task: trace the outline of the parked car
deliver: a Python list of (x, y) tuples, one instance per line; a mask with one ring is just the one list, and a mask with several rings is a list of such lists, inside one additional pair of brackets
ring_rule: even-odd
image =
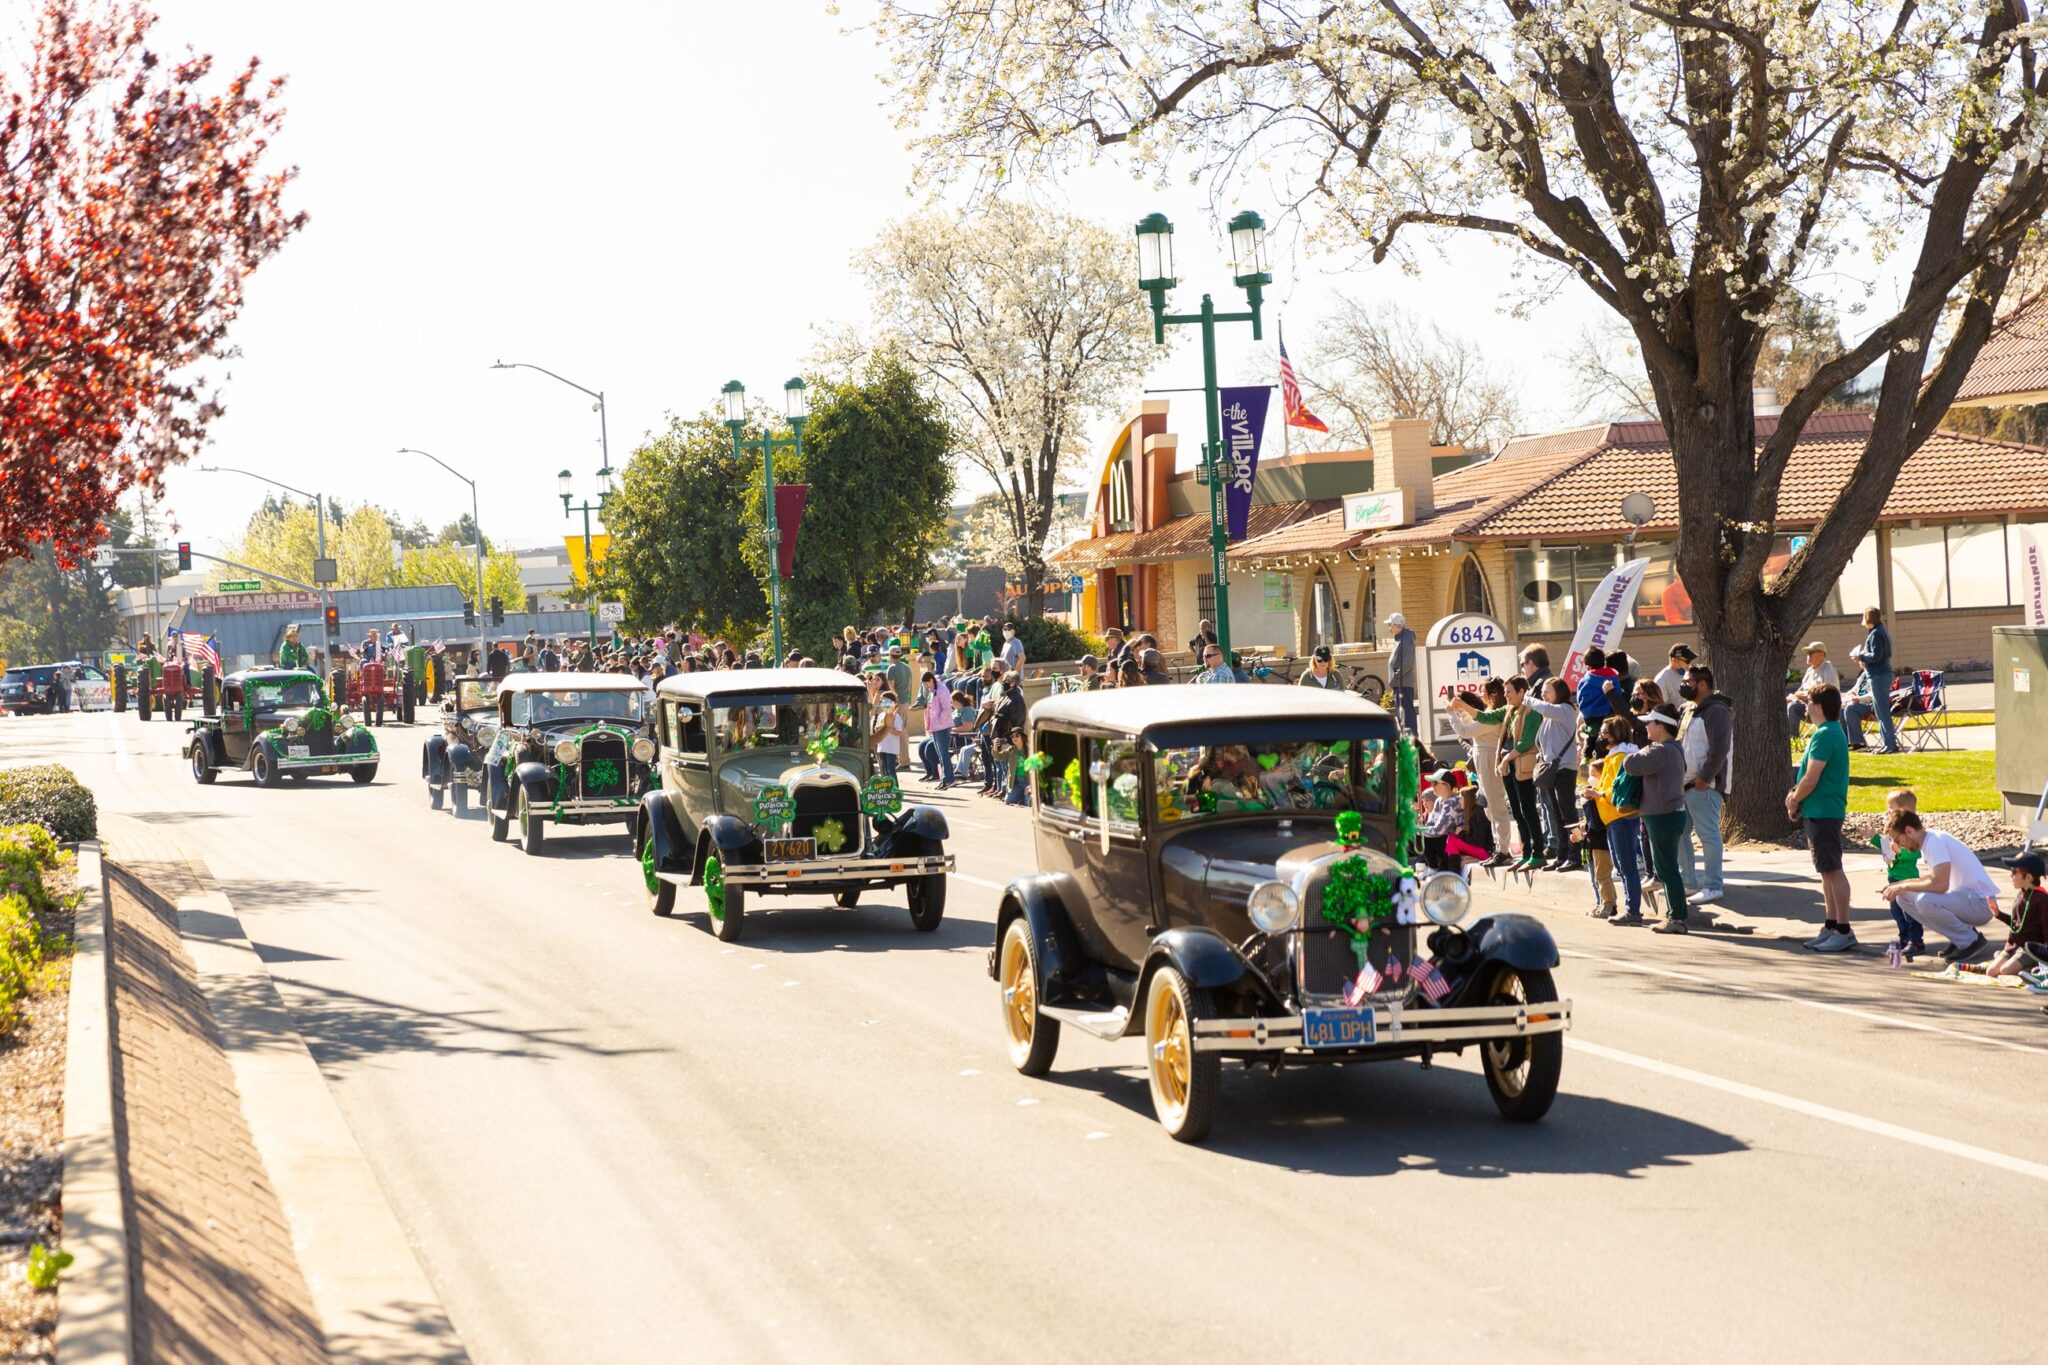
[(1214, 1122), (1223, 1060), (1279, 1066), (1418, 1058), (1478, 1046), (1489, 1091), (1506, 1118), (1540, 1119), (1556, 1095), (1570, 1004), (1558, 1000), (1552, 976), (1559, 954), (1550, 933), (1530, 916), (1501, 912), (1466, 924), (1472, 895), (1459, 875), (1413, 873), (1397, 854), (1397, 807), (1415, 794), (1397, 789), (1401, 742), (1387, 712), (1350, 694), (1295, 688), (1191, 687), (1068, 694), (1041, 701), (1030, 718), (1037, 873), (1013, 880), (1002, 897), (990, 960), (1012, 1063), (1032, 1077), (1050, 1069), (1064, 1024), (1105, 1040), (1143, 1035), (1154, 1113), (1175, 1139), (1199, 1142)]
[(471, 790), (481, 793), (485, 770), (484, 759), (498, 730), (497, 682), (487, 676), (465, 675), (455, 678), (452, 692), (441, 704), (443, 733), (429, 737), (422, 752), (422, 765), (432, 809), (442, 808), (444, 791), (458, 816), (467, 810)]
[(942, 811), (926, 806), (904, 806), (893, 778), (877, 776), (868, 747), (869, 713), (865, 686), (844, 673), (819, 668), (770, 668), (675, 675), (659, 685), (657, 727), (661, 747), (660, 788), (641, 802), (633, 834), (651, 910), (660, 917), (673, 914), (678, 886), (704, 887), (712, 923), (721, 940), (739, 939), (750, 896), (829, 895), (841, 908), (853, 908), (865, 890), (905, 887), (912, 926), (928, 933), (941, 923), (953, 858), (943, 850), (948, 831)]
[(56, 672), (60, 667), (69, 671), (72, 710), (110, 710), (112, 706), (111, 682), (95, 665), (74, 660), (58, 663), (26, 665), (7, 668), (0, 676), (0, 708), (11, 713), (51, 713), (56, 707)]
[(549, 827), (632, 823), (640, 798), (652, 789), (655, 746), (648, 719), (649, 709), (646, 685), (629, 675), (573, 672), (514, 674), (499, 682), (496, 698), (498, 727), (483, 761), (493, 840), (506, 840), (516, 823), (520, 845), (531, 856), (543, 852)]
[(356, 784), (366, 784), (376, 777), (380, 751), (368, 727), (352, 721), (345, 708), (332, 704), (321, 678), (310, 672), (291, 668), (236, 671), (221, 680), (220, 714), (192, 720), (185, 751), (195, 782), (212, 783), (223, 768), (247, 769), (260, 786), (273, 787), (284, 777), (300, 783), (311, 776), (347, 773)]

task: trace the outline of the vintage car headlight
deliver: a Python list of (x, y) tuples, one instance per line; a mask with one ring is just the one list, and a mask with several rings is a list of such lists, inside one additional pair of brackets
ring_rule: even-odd
[(639, 762), (651, 762), (656, 756), (656, 746), (652, 739), (642, 736), (634, 740), (631, 750), (632, 757)]
[(570, 764), (577, 761), (580, 749), (574, 740), (565, 738), (557, 742), (554, 748), (554, 755), (561, 764)]
[(1262, 933), (1271, 934), (1282, 932), (1291, 927), (1299, 914), (1299, 899), (1291, 887), (1280, 881), (1266, 881), (1255, 887), (1248, 898), (1247, 909), (1252, 922)]
[(1454, 926), (1461, 922), (1469, 912), (1471, 904), (1470, 887), (1460, 875), (1450, 872), (1440, 872), (1426, 879), (1420, 890), (1421, 907), (1430, 920), (1441, 926)]

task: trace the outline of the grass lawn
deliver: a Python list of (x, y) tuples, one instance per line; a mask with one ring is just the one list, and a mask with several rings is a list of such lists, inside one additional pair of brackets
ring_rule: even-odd
[(1989, 750), (1887, 755), (1851, 753), (1848, 810), (1851, 814), (1882, 812), (1886, 791), (1899, 787), (1913, 787), (1921, 811), (1997, 810), (2000, 803), (1994, 779), (1995, 753)]

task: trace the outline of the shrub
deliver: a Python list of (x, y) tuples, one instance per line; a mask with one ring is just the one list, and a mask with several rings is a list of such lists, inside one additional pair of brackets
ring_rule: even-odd
[(56, 841), (67, 843), (93, 839), (97, 836), (96, 804), (92, 793), (66, 768), (59, 765), (36, 765), (0, 770), (0, 825), (36, 824), (44, 828)]
[(37, 916), (54, 908), (56, 901), (47, 876), (66, 859), (48, 830), (37, 824), (22, 824), (0, 829), (0, 1035), (10, 1031), (20, 1022), (20, 1001), (38, 980), (51, 945)]
[(1045, 617), (1027, 617), (1017, 622), (1018, 636), (1023, 643), (1027, 663), (1072, 662), (1089, 653), (1101, 656), (1108, 652), (1104, 639), (1077, 630), (1058, 620)]

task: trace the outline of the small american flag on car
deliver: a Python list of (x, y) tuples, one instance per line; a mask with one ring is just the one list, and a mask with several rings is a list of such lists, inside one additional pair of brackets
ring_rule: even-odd
[(1418, 958), (1411, 966), (1411, 974), (1427, 998), (1433, 1003), (1440, 1003), (1449, 995), (1449, 985), (1438, 968), (1426, 958)]
[(1389, 985), (1398, 985), (1403, 978), (1404, 970), (1401, 960), (1391, 952), (1388, 957), (1384, 975)]
[(1368, 997), (1381, 989), (1382, 981), (1380, 973), (1374, 969), (1370, 963), (1366, 963), (1362, 967), (1354, 981), (1345, 989), (1344, 998), (1346, 1005), (1356, 1006)]

